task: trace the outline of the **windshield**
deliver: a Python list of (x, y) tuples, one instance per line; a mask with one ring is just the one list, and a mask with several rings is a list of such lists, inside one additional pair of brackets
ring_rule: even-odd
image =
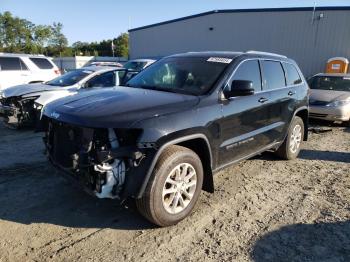
[(141, 71), (147, 63), (148, 62), (140, 62), (134, 61), (130, 61), (128, 62), (123, 66), (124, 68), (134, 70)]
[(93, 71), (87, 70), (80, 69), (72, 71), (71, 71), (46, 83), (48, 85), (55, 86), (59, 86), (64, 87), (73, 85), (77, 83), (84, 78), (89, 75), (93, 73)]
[(197, 95), (201, 95), (208, 92), (229, 64), (221, 61), (232, 61), (229, 59), (215, 59), (195, 57), (171, 57), (160, 60), (143, 71), (142, 71), (128, 82), (127, 85), (138, 88), (152, 89), (170, 92)]
[(350, 77), (336, 76), (315, 76), (309, 80), (309, 85), (311, 89), (327, 90), (338, 91), (350, 91)]

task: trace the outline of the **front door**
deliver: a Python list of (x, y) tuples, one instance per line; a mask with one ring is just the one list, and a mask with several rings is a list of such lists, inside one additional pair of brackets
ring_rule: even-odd
[(223, 117), (221, 120), (221, 136), (219, 150), (219, 166), (223, 166), (231, 162), (242, 158), (248, 156), (265, 147), (270, 143), (269, 130), (274, 127), (269, 126), (269, 118), (271, 107), (269, 94), (262, 92), (262, 85), (260, 67), (258, 60), (246, 60), (237, 69), (230, 81), (239, 80), (245, 80), (252, 81), (255, 90), (254, 94), (249, 96), (235, 97), (223, 102)]

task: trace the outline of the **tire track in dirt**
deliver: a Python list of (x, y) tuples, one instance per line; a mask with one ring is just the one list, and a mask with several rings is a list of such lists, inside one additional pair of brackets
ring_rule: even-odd
[[(3, 239), (0, 243), (0, 261), (9, 259), (27, 261), (33, 260), (72, 261), (85, 261), (89, 260), (108, 261), (250, 261), (254, 260), (253, 254), (259, 254), (263, 260), (285, 261), (292, 254), (300, 253), (299, 261), (311, 260), (308, 255), (312, 254), (314, 247), (304, 242), (305, 250), (295, 242), (296, 237), (306, 231), (312, 236), (312, 230), (297, 230), (292, 234), (286, 234), (283, 230), (286, 226), (309, 225), (326, 222), (342, 222), (350, 220), (349, 194), (350, 182), (348, 170), (350, 170), (350, 132), (341, 128), (334, 128), (333, 132), (316, 135), (312, 134), (309, 142), (305, 145), (306, 150), (297, 161), (280, 161), (268, 153), (220, 172), (215, 178), (216, 191), (214, 195), (203, 193), (195, 211), (189, 218), (175, 226), (168, 228), (154, 228), (139, 216), (133, 206), (128, 209), (117, 207), (111, 202), (92, 199), (54, 174), (51, 167), (21, 169), (17, 172), (7, 172), (3, 177), (0, 169), (0, 182), (19, 172), (28, 172), (28, 178), (20, 174), (19, 179), (0, 185), (3, 190), (0, 201), (9, 214), (0, 216), (0, 233)], [(342, 233), (328, 228), (332, 243), (349, 244)], [(14, 184), (21, 180), (25, 183), (15, 193), (3, 186)], [(315, 252), (321, 253), (322, 249), (318, 248)], [(278, 244), (282, 251), (277, 253)], [(26, 197), (21, 199), (16, 193)], [(16, 199), (16, 204), (10, 199)], [(271, 241), (266, 243), (265, 238)]]

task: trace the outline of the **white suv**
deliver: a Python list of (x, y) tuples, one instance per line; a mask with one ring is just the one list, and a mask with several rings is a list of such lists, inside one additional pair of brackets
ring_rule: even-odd
[(4, 53), (0, 53), (0, 90), (2, 90), (12, 86), (23, 84), (44, 82), (52, 79), (60, 75), (60, 71), (54, 63), (48, 58), (42, 55), (13, 54)]

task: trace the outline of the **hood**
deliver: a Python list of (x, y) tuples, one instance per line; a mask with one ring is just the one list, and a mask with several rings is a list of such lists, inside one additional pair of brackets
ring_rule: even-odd
[(344, 91), (340, 91), (324, 90), (310, 89), (311, 93), (310, 94), (310, 100), (318, 101), (331, 102), (335, 100), (345, 100), (349, 98), (350, 96), (350, 92)]
[(193, 107), (199, 102), (199, 98), (195, 96), (159, 91), (128, 87), (119, 87), (115, 88), (106, 88), (97, 90), (93, 90), (89, 92), (82, 92), (72, 96), (63, 98), (52, 102), (45, 107), (43, 114), (48, 117), (64, 122), (75, 125), (96, 128), (125, 128), (129, 127), (135, 122), (149, 118), (156, 117), (184, 110)]
[(29, 95), (33, 93), (49, 91), (66, 89), (65, 88), (67, 87), (50, 86), (42, 83), (37, 83), (39, 84), (28, 84), (15, 86), (4, 89), (2, 94), (5, 98), (12, 97), (22, 96), (25, 95)]

